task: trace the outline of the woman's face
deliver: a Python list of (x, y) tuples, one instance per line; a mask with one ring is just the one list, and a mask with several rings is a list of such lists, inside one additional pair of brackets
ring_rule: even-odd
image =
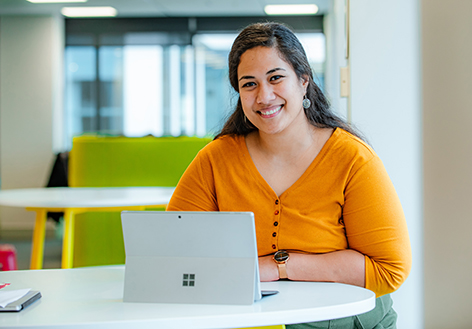
[(271, 48), (259, 46), (251, 49), (242, 54), (238, 68), (238, 76), (239, 92), (243, 110), (247, 118), (258, 128), (260, 133), (273, 134), (281, 133), (287, 129), (307, 120), (303, 110), (302, 103), (306, 90), (308, 80), (299, 79), (296, 74), (291, 65), (281, 58), (278, 52), (275, 48)]

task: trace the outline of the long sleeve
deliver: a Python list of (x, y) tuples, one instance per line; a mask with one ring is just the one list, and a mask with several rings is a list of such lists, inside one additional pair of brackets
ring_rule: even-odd
[(211, 164), (206, 156), (201, 152), (200, 152), (186, 170), (180, 180), (168, 205), (166, 210), (170, 211), (174, 211), (178, 210), (182, 211), (217, 211), (219, 210), (216, 198), (213, 174), (211, 168)]
[(348, 183), (345, 194), (345, 201), (343, 215), (349, 247), (360, 252), (365, 255), (366, 288), (375, 292), (379, 296), (395, 291), (404, 281), (410, 272), (411, 264), (411, 253), (410, 242), (405, 217), (399, 199), (382, 163), (378, 157), (374, 157), (354, 172)]

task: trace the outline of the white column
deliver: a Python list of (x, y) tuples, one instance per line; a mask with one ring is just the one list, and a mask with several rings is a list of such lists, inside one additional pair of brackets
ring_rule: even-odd
[(472, 1), (454, 0), (444, 2), (437, 0), (422, 1), (422, 24), (423, 82), (424, 156), (425, 219), (424, 224), (425, 268), (424, 272), (425, 292), (425, 327), (429, 329), (444, 328), (470, 328), (472, 321), (471, 303), (472, 241), (471, 191), (472, 181), (472, 141), (470, 125), (472, 121), (472, 67), (471, 63), (472, 53)]
[(384, 163), (400, 198), (406, 217), (412, 245), (413, 265), (409, 278), (399, 290), (393, 294), (395, 308), (399, 315), (397, 328), (408, 329), (423, 328), (423, 266), (422, 197), (422, 147), (420, 33), (419, 0), (380, 1), (376, 0), (351, 0), (350, 31), (351, 105), (353, 122), (364, 133)]
[[(62, 75), (62, 62), (61, 58), (63, 51), (62, 37), (63, 31), (60, 18), (43, 16), (1, 16), (0, 21), (0, 165), (2, 189), (44, 187), (47, 183), (54, 160), (53, 146), (59, 150), (62, 138), (60, 128), (54, 126), (62, 120), (59, 112), (62, 108), (62, 88), (60, 88)], [(34, 214), (21, 209), (5, 207), (0, 207), (0, 218), (2, 229), (20, 229), (31, 230), (34, 224)]]
[(64, 49), (65, 45), (64, 26), (64, 19), (61, 15), (56, 17), (52, 18), (52, 45), (51, 58), (53, 63), (52, 68), (52, 95), (52, 116), (53, 114), (52, 123), (53, 144), (52, 146), (54, 153), (62, 152), (68, 149), (68, 141), (65, 132), (64, 99)]

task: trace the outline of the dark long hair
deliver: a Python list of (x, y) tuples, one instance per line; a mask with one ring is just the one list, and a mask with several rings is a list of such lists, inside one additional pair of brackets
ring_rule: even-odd
[[(346, 121), (334, 114), (326, 97), (313, 79), (313, 73), (308, 61), (306, 54), (299, 40), (289, 28), (282, 24), (276, 23), (256, 23), (247, 27), (238, 35), (233, 44), (228, 58), (229, 68), (229, 76), (230, 82), (235, 91), (239, 93), (238, 77), (237, 72), (241, 57), (243, 53), (250, 49), (260, 46), (276, 49), (284, 60), (291, 65), (299, 79), (309, 78), (306, 95), (311, 102), (311, 106), (304, 110), (306, 116), (308, 120), (313, 126), (321, 128), (342, 128), (360, 138), (360, 134), (353, 129)], [(245, 118), (240, 98), (238, 96), (238, 101), (235, 109), (224, 125), (221, 131), (215, 138), (216, 139), (225, 135), (245, 135), (257, 129), (250, 121)]]

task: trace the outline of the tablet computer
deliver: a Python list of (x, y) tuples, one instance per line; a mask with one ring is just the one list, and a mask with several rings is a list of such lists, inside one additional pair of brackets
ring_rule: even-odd
[(261, 299), (262, 295), (273, 294), (277, 292), (266, 293), (261, 291), (260, 286), (254, 216), (252, 212), (199, 212), (125, 211), (121, 214), (126, 255), (124, 295), (124, 302), (188, 303), (193, 304), (250, 304)]
[(4, 307), (5, 308), (0, 307), (0, 312), (18, 312), (22, 310), (33, 303), (37, 300), (41, 298), (41, 293), (38, 291), (29, 291), (26, 295), (16, 301), (10, 303)]

